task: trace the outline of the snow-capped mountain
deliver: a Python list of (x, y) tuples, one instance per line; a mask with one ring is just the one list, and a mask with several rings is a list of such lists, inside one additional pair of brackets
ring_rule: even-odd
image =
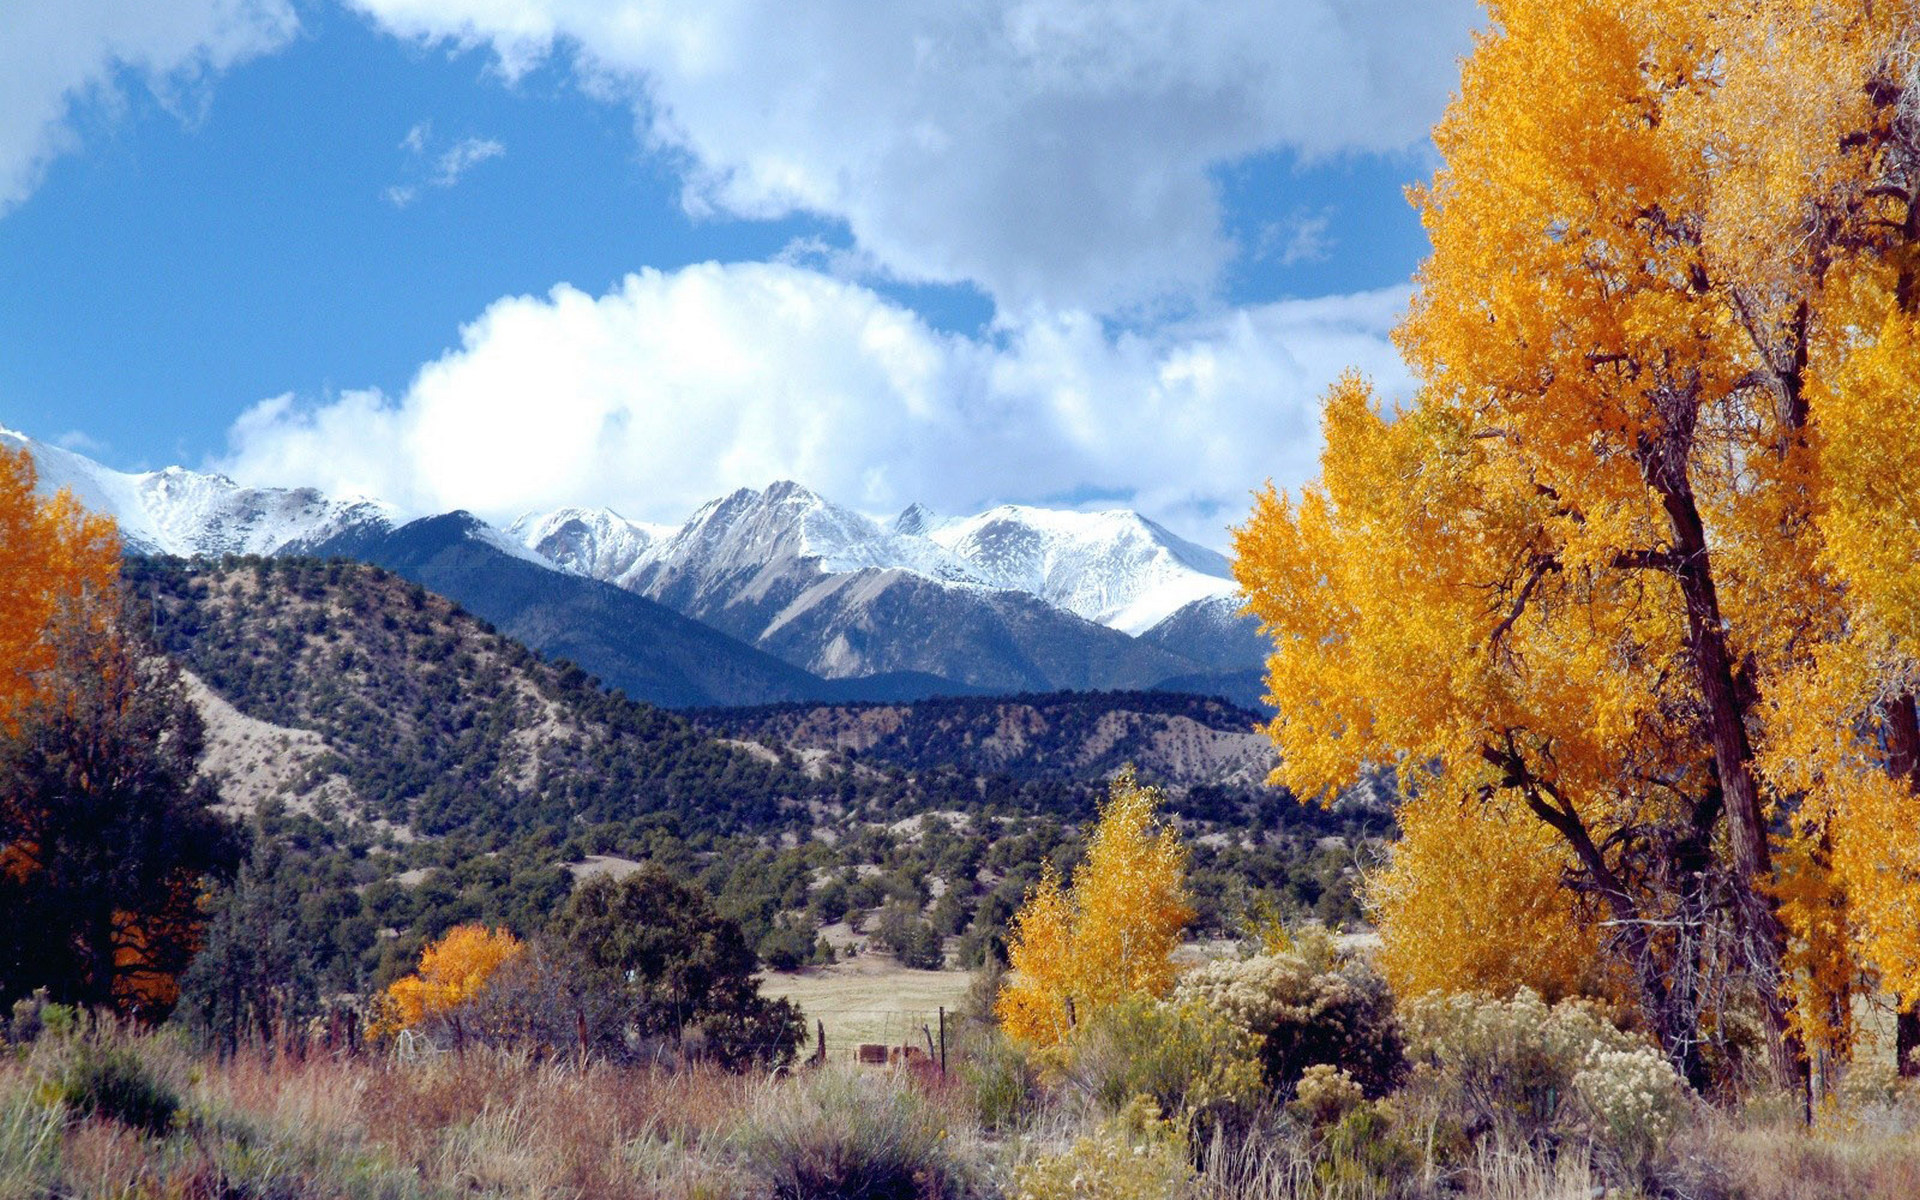
[(125, 546), (136, 553), (195, 555), (292, 553), (356, 528), (391, 528), (397, 516), (393, 506), (366, 498), (333, 499), (312, 488), (248, 488), (223, 475), (197, 472), (175, 467), (144, 473), (117, 472), (86, 457), (0, 428), (0, 445), (29, 451), (35, 463), (39, 490), (48, 495), (65, 487), (86, 507), (115, 517)]
[(973, 516), (941, 517), (918, 505), (882, 522), (788, 481), (715, 499), (677, 528), (634, 522), (606, 509), (572, 508), (525, 516), (504, 531), (461, 513), (403, 524), (393, 506), (365, 498), (335, 499), (309, 488), (246, 487), (225, 476), (176, 468), (138, 474), (115, 471), (76, 453), (0, 429), (0, 443), (31, 451), (45, 492), (68, 487), (82, 503), (116, 518), (128, 549), (139, 554), (332, 554), (382, 564), (476, 611), (537, 649), (562, 655), (638, 696), (670, 704), (756, 703), (820, 694), (889, 698), (954, 690), (1021, 691), (1171, 687), (1248, 698), (1262, 648), (1222, 558), (1129, 511), (1085, 513), (1006, 505)]
[(529, 514), (514, 522), (505, 532), (518, 543), (571, 572), (609, 582), (616, 581), (640, 560), (651, 548), (676, 532), (673, 527), (632, 521), (607, 508), (565, 507), (543, 515)]
[[(785, 480), (760, 491), (742, 489), (706, 505), (678, 530), (628, 521), (607, 510), (565, 509), (522, 517), (510, 530), (524, 544), (572, 570), (656, 596), (673, 593), (708, 591), (711, 580), (764, 579), (765, 568), (810, 560), (828, 576), (873, 569), (909, 571), (940, 583), (1021, 592), (1090, 621), (1137, 636), (1196, 601), (1229, 597), (1237, 591), (1225, 559), (1130, 511), (1077, 512), (1007, 505), (970, 517), (941, 518), (916, 503), (885, 525)], [(686, 594), (681, 603), (700, 606), (699, 598)]]
[(1232, 595), (1237, 590), (1225, 557), (1180, 538), (1131, 510), (1077, 512), (1008, 505), (971, 517), (937, 522), (916, 505), (897, 520), (926, 528), (925, 537), (948, 552), (991, 585), (1023, 591), (1087, 619), (1132, 634), (1140, 634), (1194, 601)]
[(676, 531), (640, 525), (606, 512), (567, 510), (522, 518), (512, 529), (526, 545), (568, 568), (648, 597), (831, 679), (889, 672), (922, 672), (988, 688), (1142, 687), (1166, 678), (1220, 669), (1212, 659), (1235, 659), (1234, 670), (1256, 663), (1229, 652), (1196, 660), (1140, 635), (1199, 603), (1238, 606), (1226, 561), (1130, 511), (1083, 513), (1007, 505), (971, 517), (943, 518), (916, 504), (884, 524), (787, 480), (762, 490), (742, 489), (705, 505)]

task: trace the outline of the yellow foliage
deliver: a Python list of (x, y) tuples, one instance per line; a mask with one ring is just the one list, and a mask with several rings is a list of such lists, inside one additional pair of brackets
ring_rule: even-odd
[(480, 992), (498, 969), (524, 952), (524, 945), (507, 930), (460, 924), (423, 949), (417, 972), (392, 983), (383, 996), (373, 1026), (375, 1034), (388, 1037), (404, 1029), (416, 1028), (432, 1018), (447, 1016)]
[(1553, 1002), (1572, 995), (1607, 995), (1619, 989), (1605, 976), (1598, 932), (1560, 882), (1572, 863), (1563, 845), (1546, 825), (1518, 816), (1495, 821), (1444, 796), (1402, 804), (1399, 815), (1401, 834), (1387, 867), (1367, 877), (1365, 901), (1381, 930), (1382, 943), (1376, 962), (1397, 995), (1411, 998), (1431, 993), (1479, 993), (1506, 997), (1525, 987)]
[(7, 581), (4, 603), (0, 601), (0, 725), (12, 727), (23, 704), (37, 692), (38, 682), (54, 664), (54, 648), (46, 633), (61, 611), (86, 610), (95, 598), (107, 596), (118, 583), (121, 549), (111, 520), (85, 511), (65, 489), (49, 500), (35, 496), (36, 473), (30, 454), (0, 446), (0, 577)]
[(1051, 862), (1044, 865), (1042, 878), (1013, 919), (1009, 948), (1011, 975), (996, 1004), (996, 1013), (1011, 1036), (1049, 1044), (1063, 1039), (1073, 1025), (1128, 995), (1161, 996), (1171, 987), (1175, 971), (1169, 957), (1194, 914), (1185, 887), (1186, 853), (1174, 831), (1156, 820), (1162, 797), (1158, 789), (1140, 784), (1130, 767), (1116, 776), (1070, 890), (1065, 888)]
[[(1639, 964), (1679, 954), (1671, 846), (1690, 845), (1749, 898), (1728, 907), (1767, 1014), (1776, 1073), (1797, 1053), (1792, 1037), (1844, 1051), (1853, 991), (1876, 984), (1920, 1000), (1920, 759), (1902, 748), (1920, 689), (1920, 148), (1911, 47), (1920, 1), (1865, 5), (1493, 0), (1457, 96), (1434, 135), (1445, 165), (1414, 197), (1434, 248), (1396, 341), (1419, 381), (1416, 395), (1389, 414), (1362, 378), (1345, 376), (1326, 396), (1320, 479), (1291, 496), (1268, 489), (1235, 539), (1237, 574), (1276, 647), (1268, 669), (1281, 783), (1308, 798), (1336, 793), (1370, 764), (1395, 764), (1420, 799), (1403, 807), (1406, 842), (1373, 889), (1389, 969), (1402, 988), (1573, 987), (1577, 956), (1606, 947)], [(1579, 878), (1591, 902), (1572, 905), (1562, 878)], [(1667, 982), (1641, 975), (1648, 997)]]

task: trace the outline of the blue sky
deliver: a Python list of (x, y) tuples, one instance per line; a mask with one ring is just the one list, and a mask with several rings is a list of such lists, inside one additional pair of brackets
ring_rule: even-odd
[(181, 462), (260, 481), (374, 492), (420, 512), (461, 505), (499, 518), (561, 503), (608, 503), (633, 517), (673, 520), (718, 491), (790, 475), (875, 512), (919, 498), (950, 510), (1003, 501), (1120, 498), (1212, 543), (1264, 477), (1295, 483), (1312, 468), (1317, 393), (1347, 363), (1405, 386), (1385, 336), (1425, 242), (1401, 190), (1433, 168), (1425, 131), (1444, 104), (1474, 13), (1468, 5), (1387, 0), (1254, 0), (1124, 6), (1063, 0), (914, 6), (643, 3), (638, 0), (149, 0), (25, 0), (0, 14), (0, 423), (129, 469)]

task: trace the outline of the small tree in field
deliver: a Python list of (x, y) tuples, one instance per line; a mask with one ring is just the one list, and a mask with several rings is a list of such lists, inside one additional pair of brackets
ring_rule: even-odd
[(382, 996), (381, 1012), (375, 1022), (376, 1032), (391, 1034), (404, 1029), (417, 1029), (437, 1020), (446, 1022), (457, 1047), (463, 1047), (469, 1031), (465, 1009), (502, 967), (522, 954), (525, 946), (507, 930), (460, 924), (423, 950), (418, 971), (393, 983)]
[(1141, 785), (1129, 767), (1114, 779), (1084, 860), (1067, 889), (1051, 862), (1013, 921), (1009, 949), (1011, 979), (996, 1003), (996, 1013), (1010, 1035), (1033, 1041), (1058, 1042), (1077, 1022), (1129, 995), (1163, 996), (1173, 984), (1174, 970), (1169, 957), (1194, 914), (1185, 883), (1186, 852), (1173, 830), (1156, 819), (1163, 796), (1157, 788)]

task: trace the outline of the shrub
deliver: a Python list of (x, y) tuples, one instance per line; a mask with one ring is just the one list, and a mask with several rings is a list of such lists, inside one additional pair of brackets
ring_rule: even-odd
[(1345, 1070), (1326, 1064), (1316, 1064), (1306, 1069), (1296, 1087), (1295, 1099), (1288, 1105), (1288, 1111), (1315, 1128), (1331, 1126), (1340, 1121), (1364, 1102), (1362, 1089)]
[(812, 927), (793, 920), (783, 915), (760, 941), (756, 953), (768, 968), (777, 971), (794, 971), (812, 961), (816, 952), (816, 933)]
[(180, 1107), (180, 1096), (131, 1047), (89, 1038), (73, 1042), (48, 1090), (71, 1114), (115, 1121), (137, 1130), (157, 1135), (169, 1130)]
[(1194, 1180), (1186, 1139), (1177, 1125), (1157, 1117), (1150, 1103), (1141, 1098), (1072, 1143), (1063, 1152), (1034, 1156), (1015, 1167), (1012, 1200), (1075, 1200), (1082, 1197), (1096, 1197), (1100, 1200), (1167, 1200), (1182, 1193)]
[(1036, 1081), (1029, 1057), (996, 1027), (988, 1026), (969, 1038), (958, 1072), (968, 1091), (976, 1117), (986, 1129), (1003, 1129), (1018, 1123), (1032, 1112)]
[(1159, 1114), (1203, 1133), (1244, 1125), (1260, 1101), (1262, 1088), (1256, 1043), (1250, 1034), (1226, 1016), (1196, 1001), (1162, 1002), (1135, 995), (1111, 1005), (1081, 1027), (1065, 1048), (1068, 1077), (1109, 1112), (1120, 1112), (1137, 1097), (1146, 1096), (1157, 1105)]
[(1350, 1108), (1326, 1130), (1320, 1143), (1315, 1172), (1327, 1195), (1396, 1196), (1407, 1194), (1407, 1185), (1418, 1169), (1421, 1156), (1392, 1119), (1390, 1111), (1384, 1103), (1361, 1102)]
[(968, 1170), (951, 1155), (942, 1123), (913, 1090), (888, 1077), (869, 1078), (841, 1071), (822, 1071), (798, 1081), (769, 1084), (757, 1097), (734, 1140), (750, 1172), (763, 1182), (775, 1200), (837, 1200), (844, 1197), (891, 1200), (965, 1196), (972, 1192)]
[(1679, 1077), (1651, 1043), (1617, 1028), (1591, 1003), (1571, 999), (1550, 1007), (1530, 990), (1522, 989), (1509, 1001), (1473, 995), (1426, 998), (1409, 1006), (1406, 1022), (1408, 1043), (1417, 1067), (1413, 1090), (1440, 1111), (1461, 1114), (1469, 1135), (1492, 1131), (1511, 1141), (1547, 1146), (1584, 1138), (1594, 1140), (1634, 1171), (1646, 1163), (1672, 1133), (1686, 1110), (1688, 1092)]
[(678, 881), (656, 866), (649, 866), (616, 882), (603, 876), (579, 886), (554, 922), (551, 936), (582, 964), (582, 981), (621, 995), (629, 1023), (638, 1037), (675, 1037), (696, 1030), (708, 1051), (731, 1066), (752, 1062), (778, 1066), (790, 1062), (805, 1036), (805, 1024), (794, 1007), (759, 996), (755, 957), (737, 923), (719, 914), (705, 893)]
[(1377, 1097), (1392, 1089), (1404, 1067), (1402, 1040), (1389, 989), (1379, 975), (1361, 961), (1315, 961), (1321, 956), (1298, 952), (1284, 952), (1210, 963), (1187, 973), (1178, 984), (1176, 996), (1219, 1012), (1257, 1039), (1264, 1079), (1269, 1089), (1291, 1090), (1308, 1067), (1318, 1064), (1336, 1065), (1346, 1070), (1368, 1096)]
[(5, 1031), (5, 1039), (20, 1044), (28, 1044), (36, 1040), (45, 1027), (45, 1012), (50, 1006), (46, 989), (41, 988), (15, 1002), (12, 1007), (12, 1015)]

